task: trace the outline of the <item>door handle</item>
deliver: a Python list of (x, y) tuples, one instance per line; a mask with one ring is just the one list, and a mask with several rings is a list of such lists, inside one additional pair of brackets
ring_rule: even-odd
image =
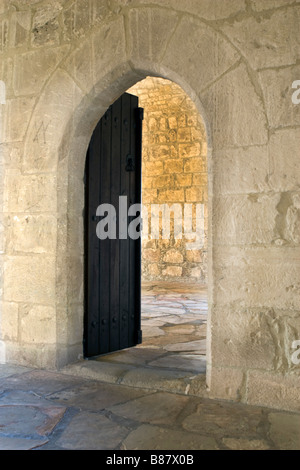
[(135, 157), (132, 155), (128, 154), (126, 157), (126, 164), (125, 169), (127, 172), (131, 172), (135, 171)]

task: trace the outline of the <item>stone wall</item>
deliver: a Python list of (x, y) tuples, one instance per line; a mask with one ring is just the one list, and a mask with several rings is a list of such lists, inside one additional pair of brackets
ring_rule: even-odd
[(300, 365), (292, 361), (293, 342), (300, 339), (300, 248), (299, 243), (300, 105), (292, 102), (292, 83), (300, 78), (299, 53), (300, 3), (296, 0), (134, 0), (40, 0), (2, 0), (0, 4), (0, 79), (6, 83), (6, 104), (1, 104), (0, 158), (1, 194), (1, 245), (0, 256), (1, 290), (0, 341), (1, 361), (56, 368), (78, 359), (82, 353), (83, 321), (83, 250), (84, 169), (86, 153), (93, 130), (109, 105), (134, 84), (148, 76), (156, 76), (169, 79), (181, 86), (194, 102), (205, 123), (208, 147), (208, 268), (209, 304), (207, 360), (207, 383), (209, 396), (299, 411)]
[[(185, 281), (190, 280), (205, 283), (207, 275), (207, 165), (206, 157), (207, 148), (204, 124), (194, 103), (178, 85), (170, 81), (159, 78), (148, 77), (132, 87), (128, 92), (139, 96), (139, 105), (144, 108), (143, 134), (142, 199), (149, 215), (149, 236), (142, 244), (142, 280), (166, 280), (179, 279)], [(173, 225), (170, 235), (170, 239), (162, 237), (162, 232), (158, 240), (151, 237), (151, 208), (153, 204), (159, 205), (168, 204), (170, 208), (173, 204), (178, 204), (181, 208), (184, 217), (184, 204), (192, 204), (192, 228), (196, 231), (196, 204), (202, 204), (205, 217), (203, 225), (205, 231), (197, 244), (201, 247), (197, 249), (195, 237), (190, 240), (184, 237), (184, 227), (182, 227), (182, 238), (175, 238)], [(189, 245), (192, 241), (195, 246), (192, 250)]]

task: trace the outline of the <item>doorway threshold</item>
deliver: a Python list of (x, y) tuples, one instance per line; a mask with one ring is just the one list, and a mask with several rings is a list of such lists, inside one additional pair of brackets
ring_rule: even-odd
[[(207, 397), (206, 376), (204, 369), (201, 373), (194, 371), (184, 371), (174, 367), (156, 367), (142, 364), (122, 363), (111, 359), (115, 353), (109, 355), (92, 359), (79, 361), (66, 367), (60, 371), (65, 374), (80, 377), (105, 383), (115, 384), (147, 390), (158, 391), (166, 391), (186, 395)], [(126, 353), (126, 351), (122, 351), (122, 354)]]
[(207, 397), (206, 382), (206, 334), (207, 312), (207, 286), (197, 284), (152, 282), (143, 282), (142, 287), (142, 322), (143, 340), (142, 344), (135, 347), (83, 360), (66, 368), (64, 372), (100, 381), (151, 390), (163, 390), (188, 395)]

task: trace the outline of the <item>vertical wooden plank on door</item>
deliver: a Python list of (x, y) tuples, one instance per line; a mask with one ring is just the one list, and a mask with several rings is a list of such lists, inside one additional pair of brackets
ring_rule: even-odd
[[(134, 341), (136, 345), (142, 343), (141, 316), (141, 266), (142, 226), (142, 212), (140, 215), (141, 223), (139, 227), (140, 233), (140, 237), (136, 240), (135, 247), (135, 272), (133, 273), (133, 277), (135, 285), (135, 290), (134, 297), (135, 301), (134, 305), (135, 309), (134, 328)], [(135, 153), (136, 157), (135, 170), (135, 193), (136, 203), (141, 204), (142, 202), (142, 125), (144, 114), (144, 110), (138, 107), (138, 102), (136, 107), (134, 108), (136, 129), (135, 130)]]
[[(110, 351), (115, 351), (120, 349), (120, 288), (119, 290), (120, 280), (119, 264), (120, 256), (120, 246), (118, 233), (116, 233), (117, 238), (110, 241), (110, 313), (111, 317), (110, 340)], [(121, 125), (120, 121), (121, 113), (121, 100), (117, 100), (112, 106), (111, 125), (111, 158), (110, 181), (110, 189), (111, 191), (110, 202), (116, 211), (116, 217), (118, 217), (119, 198), (120, 190), (121, 164), (121, 156), (120, 152), (121, 138)]]
[[(129, 280), (130, 278), (129, 290), (129, 344), (133, 345), (138, 343), (138, 332), (140, 329), (139, 321), (140, 311), (138, 298), (140, 289), (140, 262), (139, 258), (140, 252), (140, 238), (135, 239), (129, 238)], [(130, 95), (130, 118), (131, 122), (130, 131), (131, 135), (130, 140), (130, 153), (134, 158), (134, 170), (130, 172), (130, 189), (129, 200), (130, 206), (132, 205), (141, 203), (141, 189), (139, 181), (141, 176), (140, 169), (140, 153), (138, 145), (138, 128), (139, 124), (138, 119), (138, 101), (137, 97)], [(136, 218), (137, 214), (129, 218), (129, 223)]]
[[(100, 270), (99, 283), (100, 299), (99, 304), (100, 326), (100, 335), (99, 354), (100, 354), (110, 351), (110, 330), (112, 319), (110, 312), (110, 262), (109, 258), (110, 248), (110, 238), (100, 240), (100, 263), (99, 272)], [(110, 189), (111, 163), (111, 108), (109, 108), (102, 119), (101, 146), (100, 179), (100, 198), (101, 204), (109, 204), (111, 193)]]
[[(120, 349), (128, 348), (128, 320), (130, 303), (128, 286), (130, 282), (129, 273), (129, 244), (128, 237), (126, 234), (126, 239), (120, 239)], [(130, 149), (130, 140), (131, 136), (130, 129), (130, 95), (124, 94), (121, 98), (121, 120), (122, 124), (121, 143), (121, 152), (120, 156), (121, 166), (121, 171), (120, 194), (127, 197), (127, 205), (126, 210), (128, 211), (129, 196), (130, 188), (130, 174), (125, 170), (126, 166), (126, 159)], [(126, 216), (127, 224), (128, 227), (128, 220)]]
[(85, 309), (86, 311), (84, 329), (84, 345), (85, 355), (92, 356), (98, 354), (100, 338), (99, 333), (99, 316), (98, 312), (99, 302), (99, 278), (100, 248), (99, 241), (96, 235), (96, 212), (98, 203), (100, 200), (100, 188), (99, 184), (100, 172), (100, 140), (102, 123), (100, 120), (92, 136), (87, 156), (86, 169), (85, 218), (85, 255), (86, 259), (85, 274)]

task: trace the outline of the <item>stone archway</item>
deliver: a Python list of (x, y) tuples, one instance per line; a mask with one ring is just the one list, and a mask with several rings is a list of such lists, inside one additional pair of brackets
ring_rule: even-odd
[[(210, 235), (209, 254), (209, 287), (208, 364), (207, 383), (212, 395), (236, 400), (244, 393), (245, 369), (267, 369), (271, 367), (273, 344), (272, 334), (266, 326), (268, 322), (267, 314), (260, 315), (255, 308), (261, 304), (250, 297), (255, 289), (252, 281), (262, 267), (257, 254), (250, 249), (252, 230), (259, 215), (250, 197), (253, 187), (251, 179), (245, 183), (239, 179), (242, 172), (257, 172), (257, 153), (263, 168), (268, 168), (268, 143), (267, 120), (260, 88), (246, 60), (223, 35), (194, 16), (158, 7), (128, 8), (125, 18), (108, 19), (80, 42), (76, 42), (46, 81), (33, 109), (26, 137), (22, 171), (12, 171), (6, 177), (5, 211), (11, 215), (12, 231), (23, 255), (6, 257), (4, 271), (4, 297), (7, 310), (17, 301), (22, 313), (19, 320), (20, 332), (3, 344), (5, 360), (42, 367), (60, 367), (78, 359), (82, 354), (83, 306), (83, 217), (84, 198), (83, 181), (85, 156), (93, 129), (109, 105), (133, 84), (149, 75), (167, 78), (179, 84), (195, 103), (206, 124), (208, 143), (209, 224)], [(39, 244), (22, 243), (21, 237), (25, 229), (27, 240), (36, 239), (36, 226), (41, 227)], [(255, 336), (257, 348), (253, 353), (249, 339)], [(237, 168), (232, 160), (231, 153), (241, 160)], [(234, 191), (228, 173), (238, 186)], [(261, 328), (265, 328), (266, 336), (257, 335)], [(266, 207), (273, 202), (264, 199)], [(250, 279), (246, 271), (250, 263)], [(18, 221), (12, 217), (17, 210)], [(261, 291), (256, 299), (265, 297)]]

